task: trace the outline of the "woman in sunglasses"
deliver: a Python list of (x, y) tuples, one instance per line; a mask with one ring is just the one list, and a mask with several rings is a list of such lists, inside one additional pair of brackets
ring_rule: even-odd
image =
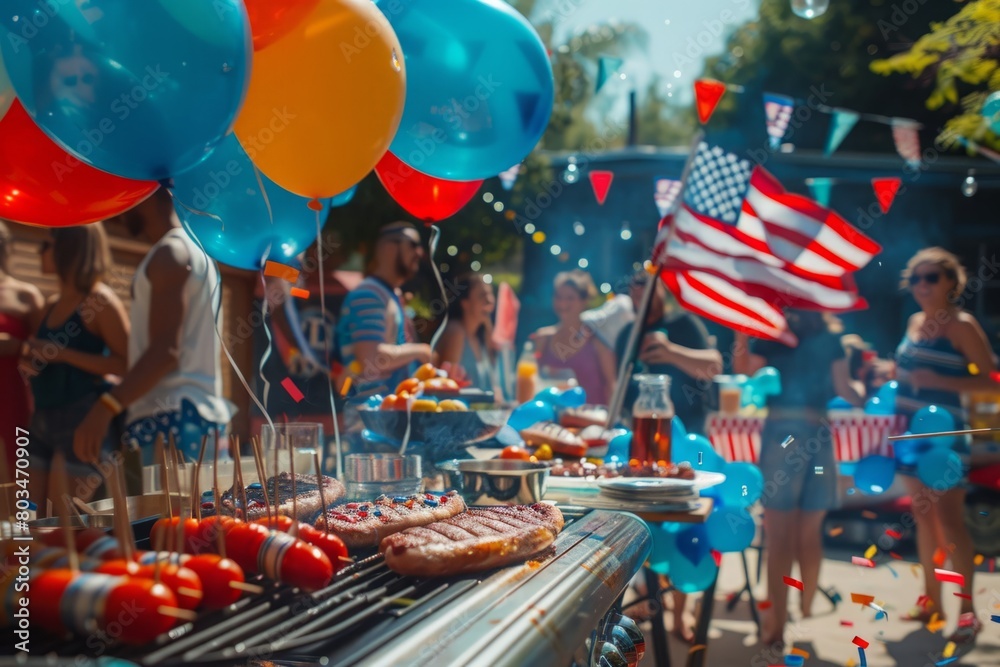
[[(932, 405), (948, 410), (960, 427), (966, 423), (961, 398), (963, 392), (997, 389), (990, 375), (995, 369), (995, 362), (984, 331), (972, 315), (961, 310), (955, 303), (966, 287), (966, 271), (955, 255), (940, 247), (922, 249), (909, 260), (902, 274), (902, 287), (910, 291), (921, 310), (909, 318), (904, 337), (896, 352), (899, 384), (896, 407), (898, 413), (911, 417), (920, 409)], [(956, 642), (970, 642), (982, 627), (973, 610), (973, 545), (964, 521), (965, 489), (960, 486), (944, 491), (930, 489), (914, 476), (907, 475), (906, 480), (908, 490), (914, 502), (919, 558), (924, 571), (925, 594), (906, 618), (927, 623), (935, 613), (942, 617), (941, 586), (935, 575), (934, 555), (937, 549), (951, 550), (952, 569), (965, 577), (958, 628), (950, 639)], [(967, 439), (957, 438), (955, 447), (967, 463), (969, 447)]]

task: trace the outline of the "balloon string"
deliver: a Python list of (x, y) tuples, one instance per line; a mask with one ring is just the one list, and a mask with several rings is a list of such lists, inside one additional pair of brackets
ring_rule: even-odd
[[(215, 214), (190, 207), (179, 199), (171, 189), (166, 189), (175, 204), (196, 215), (209, 217), (219, 222), (222, 226), (222, 231), (225, 232), (225, 224), (221, 217)], [(194, 236), (187, 225), (185, 225), (185, 229), (193, 236)]]
[[(235, 373), (251, 399), (261, 412), (273, 432), (274, 424), (268, 412), (249, 385), (227, 346), (220, 330), (218, 317), (213, 317), (213, 328), (225, 355)], [(220, 303), (219, 313), (221, 314), (221, 291), (222, 283), (221, 272), (216, 261), (208, 254), (200, 240), (185, 221), (181, 221), (183, 226), (189, 237), (193, 239), (205, 256), (216, 268), (216, 284), (212, 292), (211, 299), (213, 303), (218, 299)], [(166, 189), (173, 201), (178, 202), (172, 190)], [(219, 216), (211, 216), (217, 219)]]
[(331, 363), (331, 342), (332, 332), (327, 332), (327, 315), (325, 301), (324, 255), (325, 251), (322, 234), (321, 207), (317, 207), (315, 211), (316, 215), (316, 238), (319, 278), (321, 318), (323, 323), (324, 331), (325, 361), (324, 368), (327, 377), (329, 398), (334, 432), (336, 459), (336, 475), (338, 479), (343, 479), (343, 456), (342, 445), (335, 402)]
[(432, 337), (430, 345), (433, 352), (448, 323), (448, 298), (440, 272), (435, 258), (441, 232), (440, 228), (436, 225), (431, 225), (431, 238), (429, 244), (430, 264), (439, 289), (444, 307), (444, 316), (439, 326)]
[(260, 172), (256, 164), (251, 161), (254, 170), (254, 174), (258, 184), (261, 194), (266, 206), (270, 223), (273, 227), (274, 219), (272, 208), (262, 180)]
[(265, 366), (271, 355), (273, 350), (273, 338), (267, 321), (268, 309), (268, 300), (267, 285), (262, 269), (260, 275), (260, 279), (263, 290), (263, 294), (261, 306), (261, 323), (267, 339), (267, 344), (260, 361), (258, 369), (258, 373), (260, 378), (263, 383), (263, 389), (262, 396), (264, 405), (268, 405), (270, 387), (270, 383), (264, 371)]

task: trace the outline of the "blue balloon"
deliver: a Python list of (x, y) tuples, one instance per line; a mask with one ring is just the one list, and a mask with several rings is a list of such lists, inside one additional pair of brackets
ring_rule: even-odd
[(648, 524), (652, 535), (652, 549), (649, 558), (649, 565), (656, 573), (667, 575), (670, 570), (670, 562), (676, 551), (676, 532), (667, 528), (668, 524)]
[[(309, 199), (291, 193), (281, 188), (263, 174), (257, 171), (235, 136), (231, 133), (201, 164), (174, 178), (173, 190), (176, 212), (188, 231), (198, 240), (209, 255), (222, 263), (242, 269), (260, 270), (266, 259), (287, 264), (317, 239), (317, 213), (308, 207)], [(320, 220), (325, 221), (329, 208), (329, 200), (324, 200)], [(266, 197), (262, 196), (261, 183)]]
[(349, 203), (353, 198), (357, 189), (357, 185), (356, 185), (343, 192), (335, 196), (330, 199), (330, 207), (338, 207)]
[(872, 455), (859, 460), (854, 471), (855, 486), (865, 494), (874, 495), (883, 493), (891, 487), (895, 476), (896, 466), (895, 461), (891, 458), (879, 455)]
[(895, 414), (895, 406), (894, 401), (884, 400), (881, 396), (877, 395), (871, 398), (866, 402), (864, 410), (867, 415), (890, 415)]
[(626, 431), (611, 439), (608, 445), (608, 450), (606, 456), (607, 460), (613, 457), (617, 457), (619, 461), (627, 463), (630, 459), (631, 446), (633, 435), (631, 431)]
[(228, 133), (249, 87), (252, 52), (251, 32), (246, 10), (241, 0), (172, 0), (168, 1), (102, 0), (39, 3), (35, 0), (6, 0), (0, 13), (0, 51), (16, 93), (30, 115), (45, 132), (75, 157), (101, 170), (132, 179), (159, 180), (182, 173), (204, 160)]
[[(951, 431), (955, 429), (955, 418), (946, 409), (931, 405), (921, 409), (914, 414), (910, 422), (910, 431), (915, 434), (920, 434)], [(936, 446), (951, 447), (955, 441), (955, 436), (938, 436), (926, 440)]]
[(896, 398), (898, 390), (898, 381), (892, 380), (882, 385), (878, 390), (876, 394), (882, 403), (886, 405), (892, 406), (892, 412), (886, 414), (894, 414), (895, 410)]
[(581, 406), (585, 404), (587, 399), (585, 390), (581, 387), (576, 386), (563, 391), (557, 396), (555, 402), (558, 407), (565, 408), (572, 408)]
[(934, 447), (920, 455), (917, 464), (917, 475), (921, 482), (930, 488), (940, 491), (951, 489), (960, 483), (963, 477), (963, 465), (959, 454), (953, 450), (939, 447)]
[(389, 150), (412, 168), (439, 178), (462, 181), (490, 178), (520, 162), (534, 148), (547, 126), (554, 99), (554, 83), (550, 61), (544, 45), (529, 22), (502, 0), (407, 0), (402, 3), (382, 0), (378, 4), (395, 31), (404, 53), (407, 79), (406, 101), (399, 130)]
[(781, 394), (781, 379), (780, 372), (774, 367), (767, 366), (759, 369), (747, 383), (754, 385), (757, 391), (764, 396), (773, 396)]
[(369, 397), (366, 401), (366, 407), (372, 409), (378, 409), (384, 399), (382, 395), (376, 394)]
[(846, 400), (838, 396), (830, 400), (827, 405), (827, 410), (834, 411), (841, 411), (852, 410), (853, 406)]
[(726, 462), (713, 448), (708, 439), (703, 436), (691, 433), (678, 440), (672, 440), (671, 455), (671, 462), (676, 463), (688, 462), (695, 470), (709, 472), (720, 472), (726, 467)]
[(711, 548), (723, 553), (736, 552), (742, 551), (750, 546), (756, 533), (756, 526), (754, 520), (745, 509), (732, 507), (716, 507), (706, 522), (706, 528)]
[(718, 568), (713, 557), (707, 555), (694, 564), (685, 557), (676, 557), (670, 561), (670, 581), (680, 591), (686, 593), (692, 593), (706, 590), (716, 579), (718, 572)]
[(706, 527), (703, 525), (696, 524), (681, 531), (677, 534), (676, 539), (677, 550), (681, 554), (691, 563), (699, 563), (701, 559), (709, 554), (711, 547)]
[(671, 420), (672, 442), (677, 442), (687, 436), (687, 430), (680, 417), (675, 415)]
[(763, 492), (764, 484), (763, 474), (758, 466), (745, 462), (737, 462), (726, 465), (722, 471), (726, 476), (726, 480), (716, 488), (719, 496), (727, 507), (741, 508), (750, 506), (760, 498)]
[(555, 406), (562, 391), (554, 387), (549, 387), (538, 392), (533, 398), (534, 401), (539, 401), (550, 405)]
[[(920, 455), (929, 450), (932, 446), (930, 442), (925, 440), (898, 440), (893, 443), (893, 447), (894, 457), (899, 464), (909, 467), (915, 466)], [(912, 435), (908, 430), (905, 435)]]
[(541, 421), (554, 421), (555, 417), (555, 413), (553, 407), (541, 401), (535, 400), (521, 405), (514, 409), (508, 420), (508, 425), (519, 431), (527, 428)]

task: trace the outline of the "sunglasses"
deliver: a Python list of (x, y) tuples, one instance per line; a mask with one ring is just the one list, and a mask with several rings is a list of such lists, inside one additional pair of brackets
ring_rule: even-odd
[(401, 236), (396, 239), (392, 240), (396, 243), (399, 244), (405, 243), (409, 244), (410, 248), (413, 249), (420, 247), (420, 243), (413, 240), (407, 236)]
[(934, 285), (940, 282), (942, 275), (940, 272), (929, 272), (931, 273), (919, 274), (912, 274), (909, 278), (909, 285), (912, 287), (924, 282), (930, 285)]

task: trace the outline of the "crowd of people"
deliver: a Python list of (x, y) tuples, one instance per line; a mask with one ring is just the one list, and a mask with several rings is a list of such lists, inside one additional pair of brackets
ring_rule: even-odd
[[(134, 276), (129, 310), (105, 281), (111, 265), (107, 236), (100, 224), (51, 231), (41, 249), (43, 270), (58, 276), (58, 291), (45, 300), (37, 288), (10, 275), (11, 235), (0, 224), (0, 379), (7, 388), (30, 383), (30, 393), (14, 391), (0, 405), (0, 425), (8, 470), (13, 470), (13, 445), (7, 440), (19, 425), (31, 424), (32, 497), (43, 516), (50, 495), (48, 475), (58, 454), (64, 455), (75, 494), (86, 501), (97, 486), (79, 481), (95, 474), (95, 465), (114, 452), (131, 453), (145, 464), (154, 463), (157, 436), (172, 434), (185, 457), (196, 457), (204, 437), (223, 433), (234, 412), (222, 393), (218, 323), (221, 298), (217, 268), (179, 225), (169, 194), (163, 189), (122, 217), (128, 231), (152, 245)], [(961, 396), (966, 392), (996, 389), (989, 375), (996, 370), (995, 356), (979, 323), (955, 304), (965, 287), (966, 274), (957, 257), (941, 248), (928, 248), (913, 256), (902, 271), (902, 285), (918, 304), (893, 359), (881, 359), (830, 313), (787, 311), (787, 321), (800, 343), (795, 347), (736, 336), (730, 357), (733, 372), (749, 374), (767, 365), (780, 371), (783, 391), (770, 399), (759, 463), (766, 479), (785, 480), (763, 497), (768, 593), (772, 608), (761, 639), (780, 644), (789, 614), (784, 580), (797, 561), (803, 586), (800, 615), (809, 616), (819, 584), (824, 516), (837, 502), (836, 464), (829, 429), (820, 428), (830, 400), (837, 396), (859, 407), (888, 379), (899, 380), (897, 411), (908, 416), (931, 404), (952, 412), (957, 424), (965, 424)], [(507, 400), (500, 352), (492, 337), (496, 300), (492, 284), (478, 273), (465, 273), (451, 280), (447, 322), (435, 347), (416, 338), (402, 291), (427, 258), (416, 226), (398, 221), (382, 228), (369, 251), (364, 280), (347, 295), (336, 322), (335, 355), (361, 396), (394, 387), (423, 363), (437, 362), (466, 384)], [(574, 378), (592, 403), (609, 403), (620, 367), (669, 376), (675, 412), (690, 432), (702, 432), (714, 400), (704, 384), (724, 369), (724, 357), (700, 319), (678, 308), (658, 279), (644, 320), (619, 327), (613, 341), (585, 315), (597, 304), (594, 283), (585, 271), (560, 272), (553, 285), (553, 323), (532, 333), (539, 366), (546, 372)], [(909, 617), (923, 622), (941, 610), (940, 583), (934, 578), (934, 550), (948, 547), (953, 569), (966, 577), (965, 592), (972, 591), (973, 549), (962, 518), (965, 491), (961, 486), (936, 494), (929, 511), (916, 514), (918, 552), (925, 572), (925, 593)], [(963, 600), (956, 641), (968, 639), (979, 630), (969, 598)], [(629, 282), (628, 294), (637, 309), (651, 275), (641, 270)], [(910, 471), (904, 471), (911, 495), (929, 491)], [(623, 414), (628, 415), (636, 392), (630, 379)], [(638, 325), (638, 345), (629, 355), (627, 342)], [(959, 439), (956, 449), (967, 458), (969, 440)]]

